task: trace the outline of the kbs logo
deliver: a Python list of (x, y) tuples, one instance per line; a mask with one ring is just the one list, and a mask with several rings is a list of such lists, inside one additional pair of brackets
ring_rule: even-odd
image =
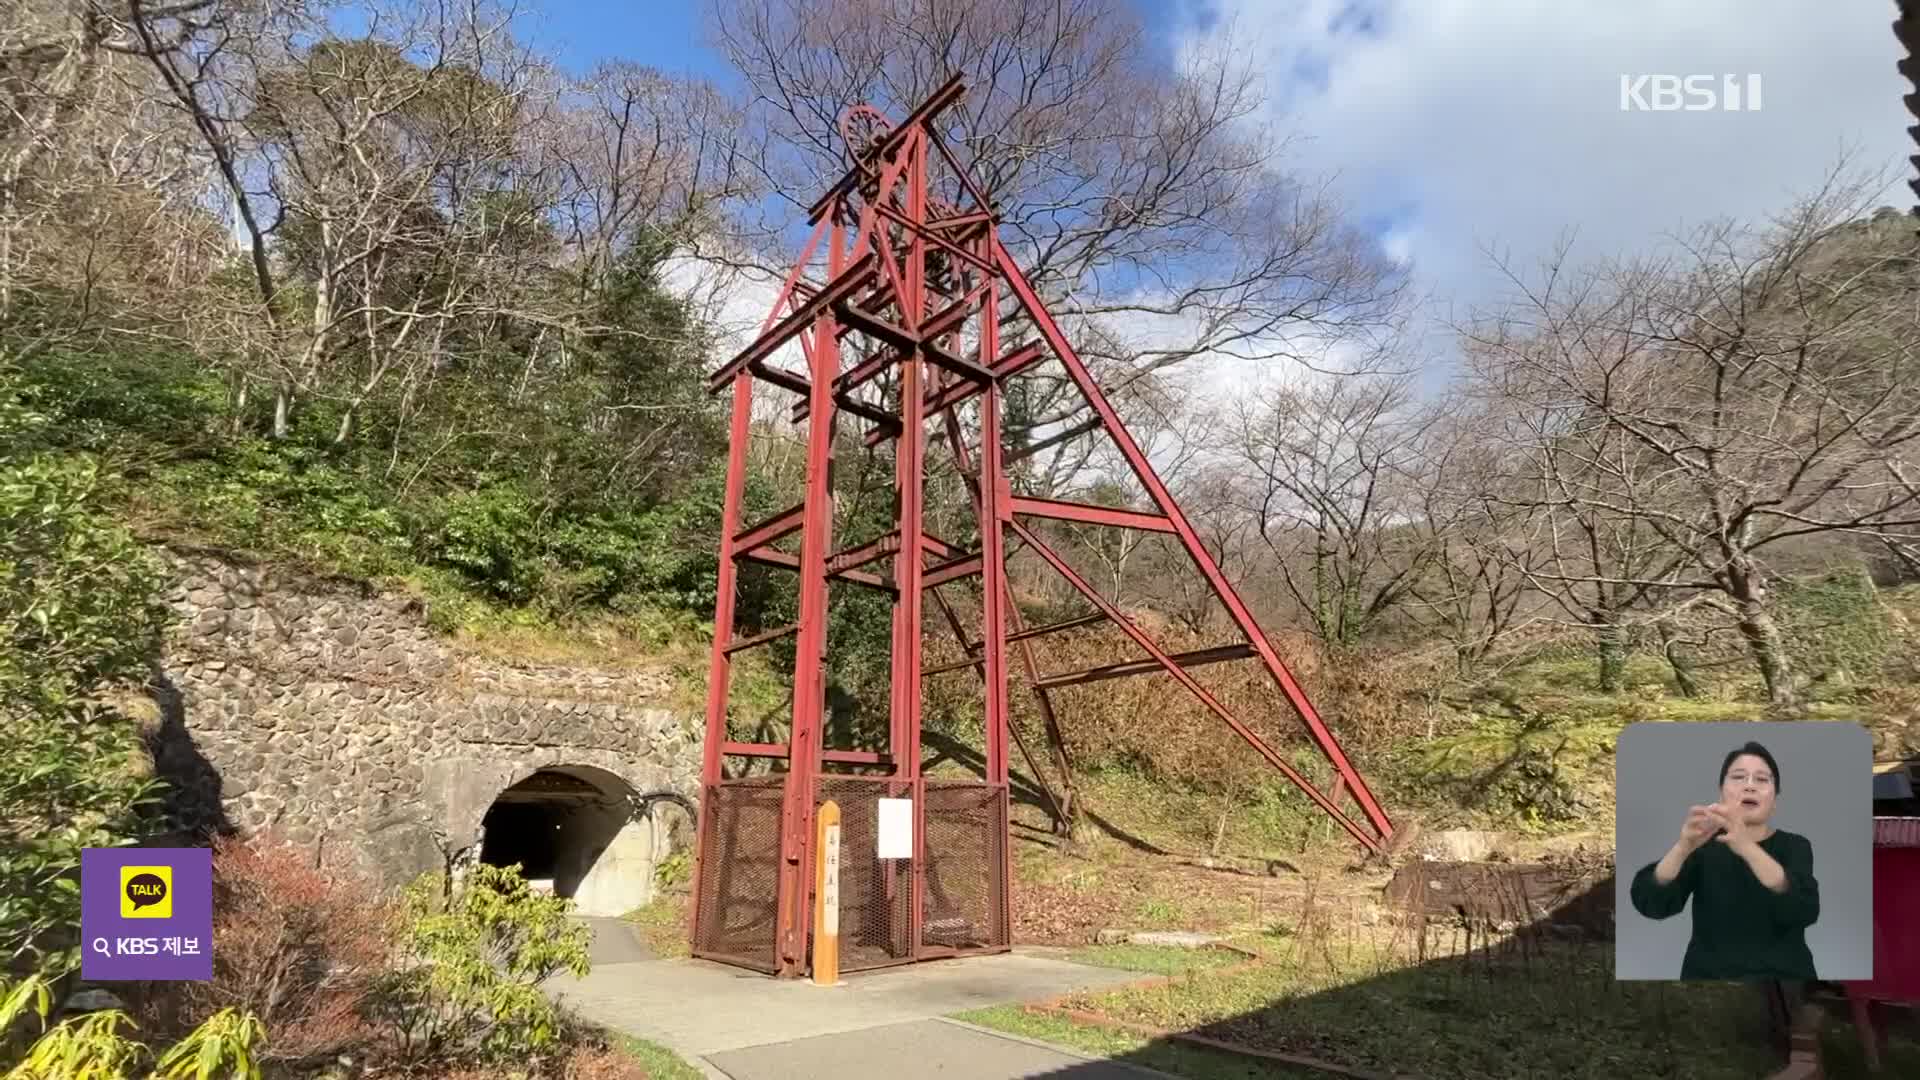
[(1762, 107), (1762, 76), (1755, 73), (1746, 75), (1620, 75), (1620, 111), (1759, 111)]

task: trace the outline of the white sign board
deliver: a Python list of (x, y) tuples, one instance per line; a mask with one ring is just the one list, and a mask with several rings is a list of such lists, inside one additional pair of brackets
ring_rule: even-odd
[(823, 889), (823, 932), (828, 935), (837, 935), (839, 931), (839, 864), (841, 825), (828, 825), (825, 842), (825, 879)]
[(878, 804), (878, 828), (877, 857), (881, 859), (909, 859), (913, 857), (913, 804), (911, 799), (879, 799)]

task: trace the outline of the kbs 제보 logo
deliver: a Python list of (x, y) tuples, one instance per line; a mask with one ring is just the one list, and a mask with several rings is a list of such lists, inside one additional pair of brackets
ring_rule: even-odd
[(84, 849), (81, 853), (81, 977), (94, 982), (187, 980), (204, 981), (212, 978), (212, 851), (204, 848), (118, 847)]

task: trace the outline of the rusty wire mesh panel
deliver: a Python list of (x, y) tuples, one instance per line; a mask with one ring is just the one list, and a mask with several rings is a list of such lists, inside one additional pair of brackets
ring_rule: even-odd
[(963, 782), (925, 781), (923, 817), (925, 873), (923, 944), (929, 948), (965, 951), (1006, 948), (1010, 943), (1005, 864), (1007, 789), (1002, 786)]
[(816, 784), (815, 806), (832, 799), (841, 809), (840, 970), (853, 972), (912, 960), (909, 920), (912, 881), (910, 860), (882, 860), (877, 857), (878, 799), (908, 796), (908, 785), (883, 778), (820, 776)]
[(775, 970), (783, 775), (725, 780), (704, 790), (704, 836), (697, 881), (699, 913), (691, 945), (693, 954), (770, 972)]

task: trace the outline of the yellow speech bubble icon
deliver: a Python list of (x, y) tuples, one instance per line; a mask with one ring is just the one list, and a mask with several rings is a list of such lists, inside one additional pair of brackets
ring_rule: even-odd
[(145, 918), (164, 919), (172, 916), (172, 868), (168, 866), (139, 866), (129, 865), (120, 867), (120, 915), (124, 918)]

